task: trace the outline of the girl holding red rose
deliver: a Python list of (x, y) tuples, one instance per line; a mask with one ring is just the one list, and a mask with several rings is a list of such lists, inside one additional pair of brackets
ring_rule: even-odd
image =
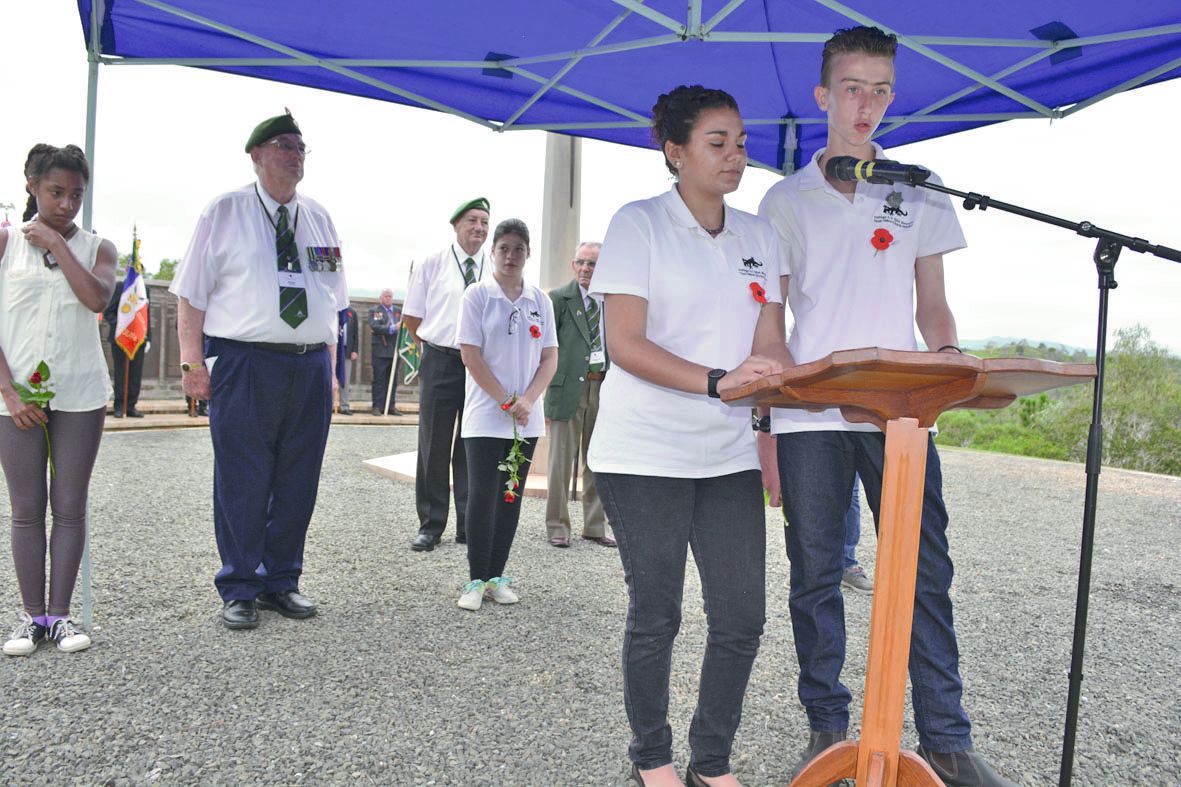
[[(11, 506), (11, 544), (23, 609), (19, 621), (3, 648), (5, 655), (28, 656), (48, 637), (64, 652), (87, 649), (91, 640), (68, 618), (71, 599), (85, 543), (85, 516), (89, 482), (100, 442), (110, 384), (95, 317), (107, 305), (114, 288), (117, 253), (112, 243), (74, 225), (89, 178), (89, 166), (80, 148), (37, 144), (30, 152), (24, 169), (29, 199), (21, 228), (0, 230), (0, 460), (6, 478)], [(52, 390), (52, 402), (39, 405), (20, 393), (17, 384), (29, 391)], [(53, 506), (52, 538), (46, 537), (46, 505)], [(47, 602), (46, 563), (47, 551), (50, 565)], [(47, 478), (51, 445), (53, 473)]]
[(536, 440), (545, 433), (540, 401), (556, 369), (558, 344), (551, 299), (541, 290), (524, 282), (523, 269), (529, 254), (529, 230), (521, 220), (509, 219), (496, 226), (492, 243), (493, 275), (468, 287), (464, 294), (457, 336), (467, 375), (461, 434), (465, 444), (469, 492), (466, 513), (469, 580), (458, 601), (458, 607), (478, 611), (485, 597), (502, 604), (517, 603), (519, 597), (510, 589), (511, 579), (503, 575), (519, 520), (522, 494)]

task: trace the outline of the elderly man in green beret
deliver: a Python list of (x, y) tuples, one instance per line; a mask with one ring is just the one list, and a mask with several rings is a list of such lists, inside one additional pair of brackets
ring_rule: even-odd
[(489, 233), (490, 202), (481, 196), (461, 203), (449, 218), (456, 237), (445, 249), (427, 258), (414, 271), (403, 307), (403, 323), (423, 348), (419, 368), (420, 404), (416, 481), (416, 506), (421, 528), (410, 545), (414, 551), (431, 551), (440, 542), (449, 514), (449, 480), (453, 478), (456, 513), (456, 542), (466, 543), (465, 514), (467, 499), (467, 476), (466, 457), (460, 433), (465, 395), (465, 370), (455, 336), (465, 288), (492, 274), (492, 264), (481, 249)]
[(210, 430), (214, 455), (213, 505), (215, 536), (222, 564), (214, 580), (223, 601), (222, 624), (231, 629), (257, 628), (260, 608), (297, 620), (317, 614), (314, 602), (299, 593), (306, 533), (313, 511), (330, 420), (339, 311), (349, 304), (338, 234), (324, 207), (296, 191), (308, 152), (299, 127), (290, 113), (263, 120), (250, 135), (245, 145), (258, 180), (214, 199), (202, 214), (169, 290), (178, 296), (178, 327), (183, 389), (188, 397), (209, 401)]

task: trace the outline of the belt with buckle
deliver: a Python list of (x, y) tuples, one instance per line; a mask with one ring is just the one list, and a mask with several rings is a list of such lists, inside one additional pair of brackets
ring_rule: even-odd
[(605, 371), (588, 371), (585, 378), (589, 381), (602, 381), (605, 377)]
[(254, 342), (235, 340), (218, 337), (214, 341), (224, 342), (230, 345), (254, 348), (279, 353), (301, 355), (317, 351), (326, 348), (327, 344), (323, 342), (310, 344)]
[(461, 353), (459, 349), (454, 348), (447, 346), (442, 346), (427, 342), (423, 343), (433, 351), (436, 351), (457, 357), (461, 357)]

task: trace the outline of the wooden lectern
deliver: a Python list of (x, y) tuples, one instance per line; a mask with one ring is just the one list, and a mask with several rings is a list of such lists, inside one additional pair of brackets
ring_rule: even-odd
[(835, 744), (815, 758), (792, 783), (793, 787), (824, 787), (843, 778), (856, 778), (857, 787), (884, 787), (943, 784), (918, 754), (900, 750), (915, 590), (928, 432), (940, 413), (953, 407), (1002, 409), (1019, 396), (1088, 381), (1096, 376), (1094, 364), (1068, 364), (1024, 358), (982, 359), (967, 355), (868, 348), (840, 351), (729, 393), (723, 399), (732, 404), (746, 403), (811, 410), (838, 407), (848, 421), (873, 423), (886, 434), (874, 596), (871, 619), (861, 738)]

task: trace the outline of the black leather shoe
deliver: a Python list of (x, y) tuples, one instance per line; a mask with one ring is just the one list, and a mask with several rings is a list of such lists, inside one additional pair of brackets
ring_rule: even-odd
[(127, 413), (127, 416), (133, 418), (144, 418), (144, 413), (135, 408), (131, 408)]
[(348, 416), (352, 416), (352, 411), (350, 407), (346, 406), (342, 406), (339, 410), (340, 415)]
[(415, 551), (432, 551), (439, 542), (439, 537), (426, 533), (421, 533), (411, 542), (411, 549)]
[(927, 751), (920, 745), (917, 749), (918, 754), (928, 763), (947, 787), (1019, 787), (1016, 783), (1004, 778), (991, 767), (981, 756), (971, 749), (946, 754)]
[(229, 629), (235, 630), (240, 629), (253, 629), (259, 626), (259, 617), (255, 600), (231, 600), (224, 603), (223, 610), (221, 618), (224, 626)]
[(709, 787), (700, 777), (692, 767), (687, 766), (685, 780), (686, 787)]
[[(847, 731), (825, 732), (819, 732), (812, 730), (810, 734), (809, 744), (802, 754), (800, 759), (791, 775), (791, 779), (795, 779), (799, 774), (815, 757), (834, 744), (844, 741), (847, 737)], [(852, 780), (843, 780), (829, 784), (829, 787), (841, 787), (845, 785), (852, 787)]]
[(373, 407), (371, 413), (372, 411), (372, 415), (377, 416), (381, 416), (383, 413), (382, 409), (377, 407)]
[(115, 409), (112, 414), (114, 418), (123, 418), (124, 416), (122, 410), (118, 409)]
[(454, 541), (458, 544), (467, 544), (467, 539), (466, 532), (458, 532)]
[(259, 609), (269, 611), (274, 611), (285, 617), (295, 619), (304, 619), (312, 617), (317, 613), (317, 608), (314, 602), (293, 590), (275, 592), (265, 592), (259, 595), (256, 602)]

